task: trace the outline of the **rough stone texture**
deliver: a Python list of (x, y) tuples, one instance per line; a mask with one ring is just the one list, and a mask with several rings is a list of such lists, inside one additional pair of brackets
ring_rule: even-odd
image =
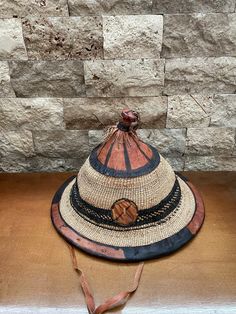
[(236, 158), (230, 157), (210, 156), (187, 156), (185, 162), (185, 166), (184, 170), (199, 171), (236, 171)]
[[(137, 131), (138, 134), (143, 141), (150, 144), (158, 149), (159, 152), (165, 156), (174, 157), (181, 157), (185, 150), (185, 145), (186, 131), (183, 129), (142, 129)], [(91, 148), (94, 147), (103, 141), (104, 135), (104, 131), (100, 130), (89, 130), (89, 143)]]
[(221, 127), (222, 126), (229, 127), (233, 126), (236, 127), (236, 95), (216, 95), (213, 99), (213, 108), (211, 118), (211, 126), (217, 126)]
[(15, 17), (24, 17), (28, 15), (33, 15), (54, 16), (68, 16), (68, 9), (66, 0), (0, 0), (0, 18)]
[(165, 15), (165, 21), (162, 56), (167, 58), (180, 57), (188, 57), (215, 56), (213, 57), (222, 56), (236, 56), (236, 14), (209, 14), (197, 13), (199, 14), (183, 15)]
[(152, 60), (144, 59), (139, 59), (137, 60), (105, 60), (85, 61), (85, 80), (87, 96), (100, 96), (104, 97), (117, 96), (156, 96), (161, 94), (164, 82), (164, 60), (160, 59)]
[(149, 129), (142, 129), (144, 130), (139, 130), (138, 133), (143, 140), (147, 143), (148, 143), (157, 148), (159, 152), (165, 156), (176, 157), (174, 156), (179, 157), (183, 155), (185, 150), (186, 138), (186, 130), (184, 129), (157, 129), (153, 130)]
[(36, 157), (26, 158), (0, 158), (0, 171), (3, 172), (51, 172), (78, 171), (82, 165), (85, 159), (80, 158), (74, 159), (54, 158)]
[(89, 130), (88, 133), (89, 139), (89, 143), (90, 149), (92, 149), (102, 142), (104, 138), (105, 134), (105, 130), (104, 129), (102, 130)]
[(224, 0), (226, 1), (218, 0), (195, 0), (197, 1), (189, 0), (177, 0), (173, 1), (169, 0), (153, 0), (153, 13), (155, 14), (168, 13), (173, 13), (204, 12), (234, 12), (235, 6), (235, 1), (233, 0)]
[(162, 44), (163, 22), (163, 17), (160, 15), (142, 15), (136, 16), (109, 16), (103, 17), (104, 45), (104, 59), (133, 59), (142, 57), (143, 58), (157, 58), (160, 54)]
[(83, 73), (83, 65), (81, 61), (39, 61), (35, 62), (31, 61), (10, 61), (10, 67), (11, 83), (16, 93), (17, 97), (74, 97), (85, 96), (85, 91)]
[(236, 158), (236, 130), (235, 133), (235, 144), (233, 150), (232, 156), (235, 156)]
[(157, 97), (141, 97), (119, 98), (84, 98), (64, 99), (64, 114), (66, 126), (67, 129), (99, 129), (107, 126), (116, 124), (120, 117), (121, 110), (124, 108), (129, 108), (138, 112), (139, 112), (141, 118), (140, 127), (143, 128), (164, 128), (166, 123), (167, 102), (167, 98), (163, 96)]
[(210, 94), (219, 92), (223, 93), (235, 93), (236, 87), (236, 57), (220, 57), (218, 58), (186, 58), (168, 59), (166, 60), (165, 75), (165, 86), (164, 93), (168, 95), (180, 94), (184, 94), (188, 93), (192, 94), (196, 93), (205, 94)]
[(152, 5), (152, 0), (145, 0), (147, 1), (139, 0), (96, 0), (90, 1), (92, 0), (69, 0), (69, 7), (70, 15), (123, 15), (140, 14), (144, 14), (151, 13)]
[(54, 99), (50, 98), (46, 99), (40, 98), (27, 99), (13, 98), (0, 98), (0, 130), (20, 130), (18, 129), (27, 130), (39, 130), (62, 129), (64, 128), (63, 113), (63, 108), (62, 99)]
[(236, 156), (236, 6), (235, 0), (175, 0), (108, 0), (0, 0), (0, 171), (77, 171), (94, 146), (101, 142), (104, 132), (99, 130), (116, 123), (123, 108), (130, 108), (140, 113), (141, 121), (138, 132), (143, 140), (155, 146), (169, 161), (175, 170), (235, 170)]
[(9, 67), (7, 62), (5, 61), (0, 61), (0, 97), (15, 97), (15, 94), (10, 82)]
[(17, 132), (15, 131), (11, 131), (9, 132), (0, 132), (0, 157), (12, 157), (10, 156), (19, 157), (30, 157), (35, 155), (33, 141), (32, 137), (32, 133), (29, 131), (21, 131)]
[(168, 115), (166, 127), (169, 128), (176, 128), (197, 127), (208, 127), (210, 123), (211, 116), (212, 102), (212, 96), (196, 95), (177, 95), (175, 96), (168, 96)]
[(68, 18), (62, 17), (50, 17), (48, 18), (32, 17), (23, 20), (23, 31), (29, 59), (46, 60), (84, 59), (98, 59), (103, 58), (103, 46), (102, 23), (102, 17), (72, 17)]
[(235, 129), (231, 128), (219, 128), (211, 127), (209, 128), (188, 128), (187, 132), (186, 149), (186, 154), (193, 155), (214, 155), (231, 156), (235, 142)]
[(165, 156), (166, 160), (167, 160), (174, 170), (175, 171), (183, 171), (184, 169), (184, 157), (178, 157), (174, 156), (174, 157)]
[(24, 42), (22, 31), (21, 20), (19, 19), (15, 19), (11, 18), (13, 19), (0, 19), (0, 59), (2, 60), (13, 59), (23, 60), (27, 60), (27, 55)]
[(90, 152), (89, 148), (88, 135), (87, 131), (70, 130), (64, 131), (57, 130), (59, 131), (34, 131), (33, 134), (35, 149), (38, 155), (48, 157), (52, 157), (80, 159), (84, 160), (85, 156), (86, 158)]

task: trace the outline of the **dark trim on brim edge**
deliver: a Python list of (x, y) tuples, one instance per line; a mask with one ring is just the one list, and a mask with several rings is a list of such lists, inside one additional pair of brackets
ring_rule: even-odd
[(58, 233), (66, 239), (70, 243), (76, 247), (92, 255), (106, 259), (117, 261), (130, 262), (138, 262), (136, 261), (151, 259), (170, 254), (177, 250), (188, 242), (195, 236), (202, 226), (204, 219), (204, 203), (199, 193), (192, 183), (185, 179), (186, 185), (187, 183), (194, 195), (196, 203), (196, 209), (193, 217), (189, 224), (177, 233), (167, 238), (153, 244), (135, 247), (117, 247), (99, 243), (82, 236), (65, 222), (61, 216), (59, 208), (59, 202), (64, 191), (67, 186), (75, 177), (74, 175), (66, 180), (56, 193), (53, 199), (51, 207), (51, 220)]

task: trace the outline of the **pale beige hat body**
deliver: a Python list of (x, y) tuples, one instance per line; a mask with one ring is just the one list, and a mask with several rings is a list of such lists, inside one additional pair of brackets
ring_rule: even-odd
[(69, 242), (87, 252), (104, 258), (134, 261), (156, 257), (173, 252), (187, 242), (196, 234), (203, 222), (204, 216), (204, 205), (198, 192), (188, 180), (175, 173), (170, 165), (158, 152), (155, 148), (142, 142), (137, 136), (135, 129), (137, 120), (137, 116), (131, 111), (123, 111), (123, 120), (114, 128), (110, 132), (104, 141), (94, 149), (79, 171), (78, 175), (71, 178), (59, 189), (53, 200), (52, 213), (52, 219), (56, 228)]

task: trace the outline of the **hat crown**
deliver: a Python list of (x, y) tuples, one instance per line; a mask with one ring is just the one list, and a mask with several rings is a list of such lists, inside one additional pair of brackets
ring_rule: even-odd
[(160, 157), (156, 149), (140, 140), (136, 132), (139, 122), (139, 116), (137, 112), (128, 109), (124, 109), (121, 114), (121, 119), (116, 126), (110, 128), (108, 133), (104, 141), (91, 152), (90, 161), (92, 167), (99, 172), (108, 176), (129, 178), (130, 177), (134, 177), (146, 174), (152, 171), (158, 164), (160, 160)]
[[(137, 206), (138, 211), (144, 209), (151, 208), (157, 204), (171, 192), (176, 180), (175, 173), (169, 164), (158, 152), (156, 148), (142, 141), (138, 136), (136, 131), (139, 121), (139, 115), (135, 112), (124, 108), (121, 114), (121, 118), (117, 125), (111, 127), (103, 142), (93, 149), (89, 157), (81, 168), (78, 174), (78, 190), (82, 199), (93, 206), (97, 208), (108, 210), (114, 209), (115, 212), (118, 207), (125, 207), (131, 204), (127, 205), (127, 200), (134, 202)], [(125, 199), (121, 206), (119, 201)], [(135, 215), (135, 208), (131, 216)]]

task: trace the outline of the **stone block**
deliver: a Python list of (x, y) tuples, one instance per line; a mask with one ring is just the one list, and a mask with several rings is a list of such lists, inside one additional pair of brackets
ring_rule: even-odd
[(1, 0), (0, 7), (0, 18), (23, 17), (31, 15), (51, 16), (68, 16), (68, 11), (67, 0), (10, 0), (12, 1), (5, 0)]
[(147, 14), (151, 13), (152, 7), (152, 0), (145, 0), (147, 1), (139, 0), (96, 0), (90, 1), (92, 0), (69, 0), (69, 7), (70, 15), (118, 15), (141, 14)]
[(168, 128), (176, 128), (197, 127), (208, 127), (210, 123), (211, 116), (212, 100), (212, 96), (196, 95), (178, 95), (174, 96), (169, 96), (168, 99), (167, 127)]
[(219, 93), (226, 94), (235, 93), (236, 87), (236, 79), (235, 75), (236, 71), (236, 57), (203, 58), (198, 58), (186, 58), (168, 59), (166, 60), (165, 75), (165, 83), (164, 94), (171, 95), (188, 94), (210, 94)]
[(67, 129), (99, 129), (107, 126), (116, 124), (120, 118), (120, 114), (123, 108), (129, 108), (136, 111), (140, 114), (140, 128), (164, 128), (166, 123), (167, 102), (167, 98), (163, 96), (157, 97), (138, 97), (116, 98), (84, 98), (64, 99), (64, 114), (66, 126)]
[(135, 60), (104, 60), (85, 61), (85, 78), (86, 92), (89, 97), (99, 96), (103, 97), (120, 96), (157, 96), (162, 93), (164, 81), (164, 59), (158, 59), (152, 60), (148, 59), (139, 59)]
[(27, 130), (23, 131), (14, 131), (4, 132), (0, 131), (0, 157), (5, 157), (10, 158), (11, 156), (18, 157), (30, 157), (35, 155), (34, 146), (31, 132)]
[(186, 156), (185, 162), (185, 166), (184, 170), (195, 171), (236, 171), (236, 159), (235, 157), (231, 157), (211, 156)]
[(185, 150), (186, 138), (186, 130), (184, 129), (153, 129), (155, 130), (148, 129), (144, 129), (142, 130), (138, 130), (138, 133), (141, 139), (145, 142), (157, 148), (158, 151), (165, 156), (176, 157), (180, 157), (184, 154)]
[(79, 59), (98, 59), (103, 58), (103, 46), (102, 23), (102, 17), (47, 17), (31, 17), (23, 20), (23, 31), (29, 59), (36, 60), (56, 60)]
[(11, 83), (16, 93), (17, 97), (74, 97), (85, 96), (83, 64), (81, 61), (74, 61), (69, 60), (65, 61), (13, 61), (9, 62), (10, 67)]
[(211, 121), (210, 125), (212, 126), (225, 127), (236, 127), (236, 95), (231, 95), (215, 95), (213, 99), (213, 108), (211, 117)]
[(107, 16), (103, 17), (104, 43), (104, 59), (121, 59), (150, 58), (157, 58), (160, 54), (162, 44), (163, 22), (163, 17), (160, 15), (128, 15), (124, 16)]
[(235, 1), (233, 0), (218, 1), (214, 0), (199, 0), (195, 1), (191, 0), (177, 0), (173, 1), (167, 0), (153, 0), (153, 13), (155, 14), (172, 13), (170, 14), (181, 13), (187, 13), (198, 12), (202, 13), (213, 12), (217, 13), (220, 12), (234, 12), (235, 6)]
[(210, 14), (199, 13), (195, 14), (187, 14), (185, 15), (181, 14), (165, 15), (165, 20), (162, 56), (166, 58), (185, 57), (206, 57), (229, 56), (236, 56), (236, 14)]
[(231, 156), (235, 142), (235, 129), (231, 128), (223, 128), (211, 127), (209, 128), (188, 128), (187, 132), (186, 149), (186, 155), (205, 155), (207, 156), (212, 155), (218, 156), (217, 155), (227, 156)]
[(90, 152), (89, 148), (88, 135), (88, 131), (68, 130), (66, 131), (59, 130), (55, 131), (34, 131), (33, 134), (34, 141), (36, 153), (40, 156), (49, 157), (54, 157), (74, 159), (80, 159), (84, 160), (88, 156)]
[(13, 89), (10, 81), (9, 68), (8, 63), (5, 61), (0, 61), (0, 97), (15, 97), (15, 93)]
[(78, 171), (82, 165), (84, 161), (83, 159), (75, 159), (53, 158), (48, 158), (40, 156), (36, 156), (29, 158), (13, 158), (15, 157), (7, 158), (0, 158), (0, 172), (51, 172)]
[(63, 108), (62, 99), (48, 98), (32, 98), (28, 99), (24, 98), (0, 98), (0, 130), (20, 130), (18, 129), (27, 130), (41, 130), (60, 129), (64, 129), (63, 112)]
[(0, 19), (0, 59), (2, 60), (6, 60), (10, 59), (15, 60), (27, 60), (27, 54), (24, 42), (22, 31), (21, 20), (19, 19), (15, 19), (11, 18), (13, 19)]

